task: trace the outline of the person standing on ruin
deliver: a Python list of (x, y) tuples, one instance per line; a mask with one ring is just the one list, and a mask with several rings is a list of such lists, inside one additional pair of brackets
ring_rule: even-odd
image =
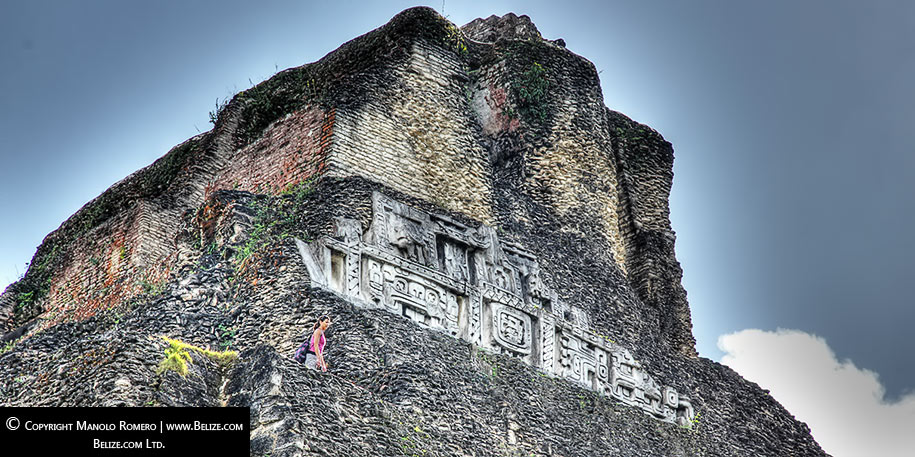
[(331, 318), (325, 315), (319, 318), (313, 326), (313, 332), (310, 338), (301, 344), (295, 354), (294, 359), (304, 364), (309, 368), (316, 370), (320, 367), (322, 371), (327, 372), (327, 364), (324, 358), (326, 341), (325, 333), (327, 329), (331, 324)]

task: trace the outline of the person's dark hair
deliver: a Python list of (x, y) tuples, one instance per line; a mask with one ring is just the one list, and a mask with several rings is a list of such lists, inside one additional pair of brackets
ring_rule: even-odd
[(312, 332), (313, 331), (314, 331), (319, 327), (321, 322), (325, 320), (329, 320), (330, 319), (328, 315), (323, 315), (317, 320), (313, 326)]

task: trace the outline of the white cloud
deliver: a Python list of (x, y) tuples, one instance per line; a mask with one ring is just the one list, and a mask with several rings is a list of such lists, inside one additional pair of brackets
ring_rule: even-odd
[[(885, 390), (874, 372), (856, 367), (851, 360), (838, 361), (834, 353), (823, 338), (796, 330), (779, 330), (775, 332), (749, 329), (719, 337), (718, 347), (727, 354), (720, 361), (748, 379), (771, 391), (771, 395), (800, 420), (808, 424), (814, 437), (826, 452), (836, 457), (915, 456), (915, 395), (909, 395), (894, 403), (888, 403), (883, 400)], [(912, 354), (899, 354), (899, 363), (913, 363), (914, 358)]]

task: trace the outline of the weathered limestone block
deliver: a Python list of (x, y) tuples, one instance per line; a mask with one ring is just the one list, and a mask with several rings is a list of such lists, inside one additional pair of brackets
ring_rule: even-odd
[[(428, 39), (407, 34), (404, 45), (408, 50), (399, 65), (384, 68), (392, 82), (385, 85), (371, 88), (367, 102), (357, 106), (338, 109), (334, 142), (329, 151), (330, 176), (365, 176), (403, 192), (440, 203), (444, 207), (463, 212), (483, 221), (492, 222), (491, 182), (488, 172), (488, 157), (475, 130), (473, 117), (468, 116), (463, 82), (467, 79), (460, 56), (453, 49)], [(410, 240), (405, 237), (403, 249), (410, 249)]]

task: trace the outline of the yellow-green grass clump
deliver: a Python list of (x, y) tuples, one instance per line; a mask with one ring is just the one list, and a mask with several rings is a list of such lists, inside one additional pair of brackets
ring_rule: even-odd
[(160, 363), (156, 373), (160, 374), (170, 370), (178, 373), (183, 377), (187, 375), (188, 369), (188, 363), (193, 363), (190, 353), (190, 351), (195, 351), (217, 362), (222, 366), (227, 366), (238, 360), (238, 352), (229, 350), (223, 351), (215, 351), (186, 343), (182, 341), (162, 336), (161, 338), (169, 344), (165, 351), (165, 357)]

